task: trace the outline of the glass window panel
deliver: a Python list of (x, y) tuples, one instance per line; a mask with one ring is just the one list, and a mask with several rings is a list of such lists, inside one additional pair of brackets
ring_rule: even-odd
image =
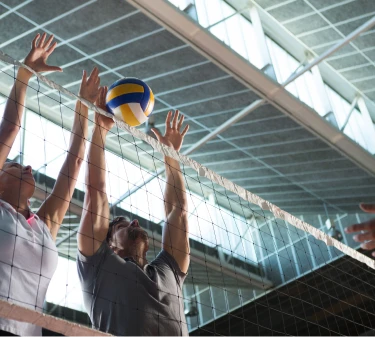
[(169, 0), (169, 2), (170, 2), (175, 6), (181, 10), (184, 10), (189, 4), (190, 2), (191, 4), (192, 0)]
[(350, 132), (352, 138), (360, 145), (366, 149), (368, 149), (368, 147), (365, 140), (362, 135), (362, 131), (364, 128), (364, 122), (360, 113), (357, 109), (355, 109), (352, 114), (345, 129), (345, 133)]
[(59, 154), (61, 155), (59, 156), (57, 156), (42, 169), (40, 171), (47, 175), (49, 177), (53, 177), (51, 178), (57, 179), (59, 173), (66, 158), (66, 154), (67, 153), (63, 152)]
[(195, 0), (195, 4), (197, 13), (198, 19), (199, 24), (205, 27), (209, 26), (208, 18), (206, 8), (205, 1), (203, 0)]
[[(288, 57), (288, 59), (289, 69), (291, 70), (289, 75), (288, 78), (292, 75), (292, 73), (296, 71), (296, 70), (299, 66), (299, 64), (294, 58), (290, 57)], [(297, 87), (296, 81), (292, 81), (287, 87), (286, 85), (286, 90), (287, 90), (294, 95), (294, 96), (299, 97)]]
[(298, 94), (298, 96), (300, 99), (302, 101), (307, 104), (307, 105), (312, 106), (312, 102), (311, 97), (309, 91), (310, 88), (307, 86), (306, 81), (306, 77), (303, 75), (301, 76), (295, 80)]
[(46, 156), (45, 154), (46, 166), (42, 171), (47, 175), (56, 179), (64, 161), (66, 157), (69, 144), (70, 132), (56, 125), (49, 121), (46, 121), (45, 134), (45, 140), (46, 138), (45, 146)]
[(76, 262), (59, 256), (58, 261), (58, 265), (55, 273), (50, 282), (46, 296), (46, 301), (52, 303), (70, 308), (81, 311), (85, 311), (85, 309), (83, 301), (82, 292), (77, 271)]
[(8, 156), (9, 159), (13, 160), (17, 158), (20, 155), (21, 151), (21, 129), (17, 136), (15, 140)]
[(210, 29), (211, 33), (228, 45), (229, 45), (229, 38), (228, 36), (225, 22), (221, 22), (223, 23), (218, 24), (211, 28)]
[[(234, 14), (236, 11), (229, 5), (224, 1), (220, 0), (220, 5), (223, 17), (227, 17)], [(210, 0), (206, 0), (206, 4), (210, 3), (211, 5), (212, 1)]]
[(31, 166), (35, 169), (43, 168), (47, 158), (46, 146), (46, 142), (44, 137), (45, 133), (46, 120), (41, 118), (40, 116), (33, 113), (27, 113), (27, 117), (25, 127), (25, 140), (24, 159), (24, 163)]
[(331, 87), (326, 86), (326, 91), (327, 89), (329, 99), (339, 128), (341, 128), (345, 122), (346, 119), (349, 112), (350, 106), (350, 104), (344, 100), (334, 91), (330, 88)]
[(49, 143), (54, 146), (63, 150), (67, 150), (68, 149), (71, 132), (62, 128), (62, 127), (55, 124), (43, 118), (45, 121), (44, 135), (47, 140), (48, 138), (48, 143)]
[(199, 234), (205, 244), (209, 246), (216, 246), (218, 243), (214, 233), (215, 223), (213, 222), (213, 218), (210, 213), (209, 211), (209, 207), (207, 205), (207, 201), (203, 200), (202, 199), (201, 204), (200, 204), (196, 213), (197, 213), (198, 217), (197, 221), (199, 229)]
[(227, 33), (229, 38), (229, 44), (231, 47), (233, 49), (244, 58), (248, 59), (248, 56), (242, 32), (242, 28), (240, 22), (240, 18), (242, 17), (238, 14), (226, 20), (225, 23), (227, 29)]
[(85, 158), (83, 163), (82, 164), (79, 174), (77, 179), (76, 188), (82, 191), (86, 190), (85, 189), (85, 182), (86, 172), (87, 166), (88, 144), (87, 142), (86, 146), (84, 158)]
[(306, 84), (308, 88), (311, 99), (312, 106), (315, 110), (317, 112), (321, 115), (323, 115), (327, 112), (324, 109), (323, 102), (323, 98), (319, 94), (319, 93), (317, 89), (317, 83), (315, 83), (315, 80), (313, 74), (309, 71), (304, 74)]
[(266, 41), (270, 55), (272, 64), (273, 64), (275, 73), (276, 74), (276, 78), (278, 82), (281, 82), (281, 73), (277, 63), (277, 55), (276, 48), (278, 47), (272, 40), (267, 37), (266, 36)]
[[(121, 207), (129, 211), (135, 215), (138, 215), (156, 223), (159, 223), (165, 219), (164, 210), (164, 202), (163, 195), (164, 187), (165, 183), (163, 179), (159, 178), (155, 178), (150, 182), (131, 195), (127, 198), (121, 203)], [(145, 175), (145, 180), (150, 176), (147, 172)], [(125, 193), (128, 190), (122, 190), (121, 195)], [(136, 182), (139, 183), (143, 182), (143, 180)]]
[(209, 26), (216, 23), (226, 17), (223, 12), (223, 8), (221, 4), (222, 0), (210, 0), (208, 1), (206, 0), (205, 3)]
[(275, 55), (275, 59), (276, 63), (274, 64), (279, 70), (280, 77), (278, 79), (279, 82), (282, 83), (287, 80), (295, 69), (290, 69), (290, 64), (289, 66), (288, 58), (286, 52), (279, 47), (279, 46), (275, 45), (273, 51), (274, 49)]
[(246, 19), (242, 16), (240, 16), (240, 20), (241, 30), (245, 46), (247, 53), (247, 59), (254, 65), (258, 68), (260, 69), (262, 67), (263, 63), (262, 57), (258, 48), (255, 48), (256, 44), (256, 36), (255, 31), (251, 23)]

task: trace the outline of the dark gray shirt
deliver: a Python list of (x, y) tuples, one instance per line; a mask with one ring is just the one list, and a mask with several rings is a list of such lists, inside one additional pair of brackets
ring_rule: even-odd
[(136, 263), (129, 259), (122, 259), (110, 249), (107, 243), (103, 242), (100, 248), (93, 256), (87, 257), (78, 252), (77, 265), (83, 293), (84, 303), (94, 328), (116, 335), (188, 335), (188, 331), (184, 311), (182, 289), (182, 285), (186, 275), (180, 269), (174, 258), (163, 249), (153, 261), (142, 269)]

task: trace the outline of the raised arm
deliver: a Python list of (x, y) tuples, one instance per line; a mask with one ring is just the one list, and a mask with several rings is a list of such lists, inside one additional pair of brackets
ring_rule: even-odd
[[(166, 185), (164, 195), (164, 199), (166, 218), (166, 222), (163, 231), (162, 243), (163, 249), (172, 255), (178, 264), (182, 272), (186, 273), (188, 269), (190, 261), (190, 255), (188, 221), (187, 213), (188, 207), (184, 179), (180, 167), (179, 162), (169, 157), (165, 157), (166, 177)], [(188, 130), (189, 126), (187, 125), (182, 132), (180, 131), (184, 119), (183, 115), (179, 120), (179, 112), (176, 110), (171, 124), (172, 112), (170, 111), (167, 116), (166, 121), (166, 131), (163, 137), (157, 129), (152, 129), (158, 140), (162, 143), (173, 148), (178, 152), (182, 145), (183, 139)]]
[[(109, 209), (108, 200), (106, 192), (106, 177), (105, 152), (105, 143), (107, 134), (114, 124), (112, 119), (96, 113), (96, 124), (94, 128), (91, 142), (88, 153), (88, 159), (85, 182), (86, 186), (83, 210), (80, 226), (77, 236), (78, 248), (83, 255), (87, 256), (91, 256), (96, 253), (102, 243), (106, 238), (109, 225)], [(107, 92), (107, 88), (102, 88), (99, 96), (97, 105), (105, 110), (105, 99)]]
[[(24, 68), (19, 68), (15, 81), (5, 107), (4, 114), (0, 124), (0, 169), (2, 169), (19, 131), (24, 111), (26, 93), (29, 81), (33, 74)], [(37, 35), (32, 42), (32, 49), (26, 57), (24, 63), (35, 71), (37, 72), (54, 71), (62, 71), (60, 67), (50, 66), (46, 64), (48, 58), (55, 49), (57, 44), (56, 42), (52, 43), (53, 35), (52, 35), (46, 40), (46, 35), (45, 33), (41, 36)]]
[[(71, 133), (69, 149), (65, 160), (60, 171), (53, 189), (51, 193), (42, 205), (37, 214), (48, 226), (55, 240), (59, 229), (70, 203), (74, 191), (81, 166), (84, 159), (86, 141), (88, 134), (88, 107), (77, 100), (73, 125)], [(87, 80), (86, 70), (83, 74), (79, 92), (79, 96), (92, 103), (98, 98), (100, 81), (98, 68), (94, 68)]]

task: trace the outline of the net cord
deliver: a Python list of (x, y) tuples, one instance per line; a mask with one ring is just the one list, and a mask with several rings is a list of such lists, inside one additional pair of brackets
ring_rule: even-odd
[(104, 333), (98, 330), (96, 330), (59, 318), (30, 309), (23, 306), (17, 305), (0, 299), (0, 317), (29, 323), (40, 326), (40, 327), (69, 336), (111, 336), (110, 334)]
[(365, 264), (375, 270), (375, 260), (351, 248), (337, 240), (315, 227), (305, 222), (264, 199), (248, 191), (242, 187), (223, 177), (192, 159), (159, 142), (150, 136), (118, 119), (113, 115), (99, 108), (90, 102), (78, 96), (40, 74), (35, 71), (23, 63), (14, 59), (0, 50), (0, 60), (6, 63), (25, 68), (34, 74), (40, 81), (72, 98), (79, 100), (91, 109), (103, 115), (114, 119), (118, 127), (126, 131), (135, 137), (146, 142), (162, 155), (170, 157), (178, 161), (184, 165), (187, 165), (196, 171), (200, 176), (205, 177), (215, 183), (236, 194), (244, 200), (259, 206), (262, 210), (269, 211), (278, 219), (284, 220), (297, 228), (306, 232), (313, 236), (317, 239), (322, 241), (328, 246), (332, 246), (349, 256)]

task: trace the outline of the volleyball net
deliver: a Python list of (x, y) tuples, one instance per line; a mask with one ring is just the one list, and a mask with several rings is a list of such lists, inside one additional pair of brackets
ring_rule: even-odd
[[(164, 191), (166, 183), (164, 155), (179, 160), (185, 183), (188, 202), (190, 265), (182, 291), (187, 325), (191, 334), (255, 334), (259, 335), (282, 334), (297, 334), (302, 325), (304, 334), (359, 334), (374, 328), (374, 301), (372, 296), (375, 264), (374, 260), (357, 249), (358, 245), (344, 234), (344, 226), (367, 219), (359, 214), (321, 214), (293, 215), (230, 181), (185, 155), (162, 144), (141, 129), (129, 126), (118, 119), (107, 137), (106, 163), (107, 169), (107, 192), (110, 205), (110, 221), (120, 215), (139, 219), (141, 227), (147, 231), (150, 241), (147, 259), (152, 262), (162, 248), (162, 231), (164, 220)], [(34, 73), (35, 77), (30, 81), (26, 101), (26, 110), (19, 134), (9, 156), (9, 160), (32, 166), (36, 184), (36, 192), (30, 202), (31, 210), (36, 211), (51, 191), (67, 151), (76, 100), (84, 101), (73, 93), (80, 83), (70, 86), (68, 90), (39, 74)], [(76, 237), (82, 212), (85, 187), (85, 163), (83, 164), (68, 211), (60, 228), (56, 241), (59, 254), (58, 267), (49, 285), (46, 301), (40, 310), (25, 309), (21, 303), (8, 303), (9, 294), (1, 294), (0, 316), (35, 324), (62, 334), (72, 335), (99, 334), (98, 330), (90, 330), (75, 264), (77, 253)], [(3, 109), (18, 67), (28, 67), (1, 52), (0, 90), (4, 95), (0, 102)], [(95, 124), (94, 111), (108, 116), (108, 113), (85, 101), (90, 108), (89, 131)]]

